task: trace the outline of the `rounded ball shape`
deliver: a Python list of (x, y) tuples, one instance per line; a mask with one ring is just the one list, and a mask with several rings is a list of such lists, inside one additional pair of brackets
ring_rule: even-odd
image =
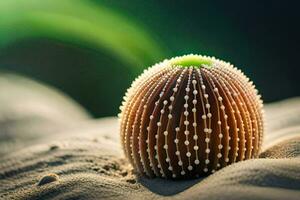
[(156, 176), (170, 178), (192, 178), (211, 173), (232, 163), (247, 159), (258, 157), (263, 139), (263, 105), (259, 95), (251, 81), (239, 70), (226, 62), (210, 57), (195, 55), (187, 55), (166, 60), (144, 71), (132, 84), (125, 95), (119, 116), (120, 122), (121, 140), (125, 154), (137, 173), (152, 177)]

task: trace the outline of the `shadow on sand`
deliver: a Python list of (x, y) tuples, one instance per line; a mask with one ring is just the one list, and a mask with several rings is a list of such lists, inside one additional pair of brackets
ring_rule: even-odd
[(150, 191), (159, 195), (168, 196), (174, 195), (179, 193), (189, 188), (198, 183), (199, 183), (205, 179), (205, 177), (197, 178), (198, 179), (182, 180), (170, 180), (159, 178), (155, 178), (139, 177), (138, 180), (139, 183), (150, 190)]

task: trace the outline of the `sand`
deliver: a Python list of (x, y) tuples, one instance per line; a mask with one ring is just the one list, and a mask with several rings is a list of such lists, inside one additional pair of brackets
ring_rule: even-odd
[(0, 199), (142, 199), (267, 199), (278, 199), (298, 200), (300, 196), (300, 97), (266, 105), (266, 115), (267, 127), (263, 149), (260, 158), (241, 162), (228, 166), (209, 176), (191, 180), (175, 181), (157, 178), (151, 179), (136, 176), (123, 155), (119, 141), (118, 122), (116, 117), (97, 119), (92, 119), (86, 111), (68, 97), (53, 89), (22, 77), (7, 74), (0, 76), (0, 91), (7, 91), (6, 95), (0, 93)]

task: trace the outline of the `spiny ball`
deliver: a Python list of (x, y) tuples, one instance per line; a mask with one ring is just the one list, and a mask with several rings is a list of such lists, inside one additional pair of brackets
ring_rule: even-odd
[(247, 159), (258, 157), (261, 147), (263, 136), (263, 106), (259, 95), (252, 82), (239, 70), (230, 64), (212, 57), (193, 55), (186, 55), (161, 62), (146, 70), (132, 83), (124, 98), (119, 116), (121, 140), (125, 154), (137, 173), (151, 177), (182, 178), (193, 178), (211, 173), (232, 163)]

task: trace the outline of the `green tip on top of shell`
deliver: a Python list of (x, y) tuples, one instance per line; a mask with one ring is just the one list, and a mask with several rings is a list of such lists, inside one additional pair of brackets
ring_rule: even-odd
[(206, 67), (211, 67), (213, 63), (213, 60), (209, 57), (197, 55), (184, 55), (186, 56), (176, 57), (170, 60), (170, 62), (172, 66), (181, 67), (199, 67), (197, 68)]

